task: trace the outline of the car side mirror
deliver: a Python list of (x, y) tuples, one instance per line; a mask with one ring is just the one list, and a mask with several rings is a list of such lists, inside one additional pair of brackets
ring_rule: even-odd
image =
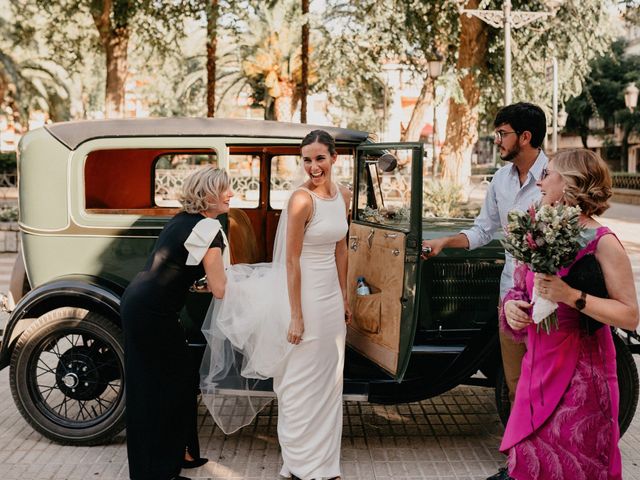
[(384, 172), (390, 172), (396, 169), (398, 164), (398, 161), (394, 154), (386, 153), (377, 159), (378, 168)]

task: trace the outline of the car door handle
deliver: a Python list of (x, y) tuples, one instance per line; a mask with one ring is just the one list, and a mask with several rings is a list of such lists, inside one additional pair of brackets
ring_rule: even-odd
[(367, 240), (369, 248), (370, 249), (372, 248), (373, 238), (375, 234), (375, 230), (373, 229), (371, 229), (369, 235), (368, 234)]

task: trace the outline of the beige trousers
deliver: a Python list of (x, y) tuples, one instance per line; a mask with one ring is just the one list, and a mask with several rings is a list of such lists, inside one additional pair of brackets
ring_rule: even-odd
[(499, 329), (500, 342), (505, 379), (509, 390), (509, 398), (512, 405), (515, 397), (517, 384), (520, 377), (522, 360), (526, 351), (526, 345), (523, 343), (517, 343), (507, 336)]

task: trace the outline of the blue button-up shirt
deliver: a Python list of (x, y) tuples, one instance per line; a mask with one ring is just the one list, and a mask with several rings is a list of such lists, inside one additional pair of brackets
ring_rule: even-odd
[[(541, 198), (541, 193), (536, 184), (548, 162), (548, 158), (541, 149), (536, 160), (530, 169), (526, 179), (521, 187), (518, 170), (513, 164), (505, 165), (496, 172), (489, 186), (481, 212), (475, 220), (473, 228), (460, 232), (467, 236), (470, 250), (485, 245), (491, 241), (495, 232), (506, 227), (508, 212), (515, 209), (524, 211)], [(504, 297), (508, 290), (513, 287), (513, 274), (515, 267), (515, 261), (511, 255), (505, 252), (505, 262), (500, 283), (500, 299)]]

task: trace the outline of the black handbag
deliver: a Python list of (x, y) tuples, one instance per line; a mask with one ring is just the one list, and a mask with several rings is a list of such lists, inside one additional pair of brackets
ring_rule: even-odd
[[(600, 265), (594, 254), (587, 254), (573, 264), (568, 274), (562, 279), (571, 287), (582, 291), (589, 295), (602, 298), (608, 298), (608, 294), (602, 270)], [(581, 312), (580, 313), (580, 325), (587, 335), (591, 335), (604, 325), (604, 324)]]

